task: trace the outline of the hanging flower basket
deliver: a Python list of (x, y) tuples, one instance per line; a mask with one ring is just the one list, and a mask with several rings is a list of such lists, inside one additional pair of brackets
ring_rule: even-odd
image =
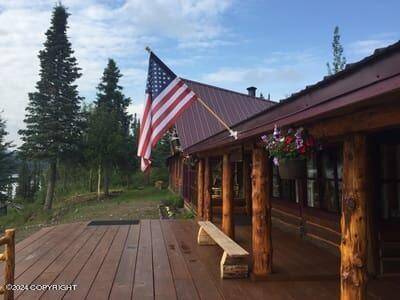
[(297, 179), (304, 178), (306, 174), (306, 159), (311, 153), (315, 151), (316, 146), (314, 138), (310, 135), (301, 127), (295, 130), (291, 128), (287, 130), (286, 134), (282, 134), (279, 128), (275, 125), (273, 134), (268, 136), (266, 135), (261, 137), (269, 153), (270, 157), (272, 157), (275, 165), (277, 165), (279, 169), (279, 174), (282, 179)]
[(290, 159), (288, 160), (284, 160), (279, 162), (279, 166), (278, 167), (279, 171), (279, 175), (281, 179), (300, 179), (305, 177), (306, 173), (306, 160), (304, 159)]

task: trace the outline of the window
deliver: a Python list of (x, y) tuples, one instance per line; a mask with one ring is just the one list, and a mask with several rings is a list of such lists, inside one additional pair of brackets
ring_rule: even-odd
[(291, 180), (281, 179), (279, 176), (279, 171), (277, 166), (273, 165), (272, 191), (272, 197), (289, 201), (291, 202), (298, 203), (298, 199), (296, 196), (296, 187), (295, 180)]
[(307, 206), (310, 207), (319, 208), (330, 212), (339, 213), (341, 207), (342, 179), (343, 168), (342, 147), (336, 146), (328, 147), (314, 154), (312, 158), (308, 159), (307, 164)]
[(400, 221), (400, 144), (384, 144), (380, 146), (380, 155), (381, 159), (380, 176), (381, 187), (380, 194), (381, 194), (380, 209), (381, 218), (384, 220)]

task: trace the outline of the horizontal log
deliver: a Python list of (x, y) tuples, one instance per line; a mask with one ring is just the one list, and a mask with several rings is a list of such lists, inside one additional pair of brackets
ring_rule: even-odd
[(225, 251), (220, 262), (220, 273), (221, 279), (234, 278), (246, 278), (248, 275), (248, 263), (245, 257), (229, 257)]
[(5, 236), (4, 236), (0, 238), (0, 246), (3, 245), (5, 245), (9, 243), (9, 237)]
[(373, 131), (388, 127), (394, 126), (400, 124), (400, 104), (388, 104), (386, 105), (381, 105), (368, 108), (357, 112), (325, 119), (324, 121), (319, 121), (313, 125), (308, 125), (307, 127), (309, 132), (316, 137), (320, 138), (324, 138), (343, 135), (363, 131)]

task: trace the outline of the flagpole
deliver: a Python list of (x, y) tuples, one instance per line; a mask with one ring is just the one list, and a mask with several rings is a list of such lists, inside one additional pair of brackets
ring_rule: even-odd
[(237, 138), (238, 132), (231, 129), (226, 122), (223, 121), (208, 105), (199, 97), (197, 97), (197, 100), (220, 122), (229, 132), (232, 137), (236, 140)]
[[(238, 137), (238, 132), (231, 129), (226, 122), (213, 111), (201, 98), (197, 96), (197, 100), (222, 124), (228, 131), (232, 137), (236, 140)], [(152, 52), (151, 48), (148, 46), (146, 46), (145, 49), (149, 54)]]

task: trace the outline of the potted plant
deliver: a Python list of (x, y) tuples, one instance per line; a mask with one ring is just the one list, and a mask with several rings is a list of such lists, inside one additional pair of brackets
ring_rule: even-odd
[(282, 134), (279, 128), (275, 125), (273, 134), (268, 136), (266, 135), (262, 136), (262, 139), (265, 144), (270, 156), (273, 160), (274, 164), (278, 166), (279, 170), (279, 174), (282, 179), (299, 179), (304, 177), (306, 173), (306, 159), (315, 149), (315, 139), (305, 131), (302, 127), (295, 129), (291, 128), (287, 130), (286, 134)]

